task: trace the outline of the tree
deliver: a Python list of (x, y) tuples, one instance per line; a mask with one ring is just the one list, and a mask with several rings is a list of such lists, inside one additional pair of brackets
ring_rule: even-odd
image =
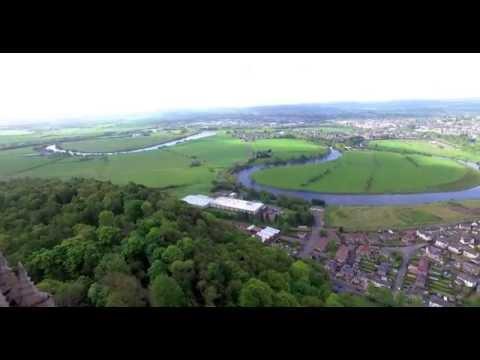
[(239, 305), (245, 307), (264, 307), (273, 305), (273, 299), (274, 293), (270, 286), (264, 282), (258, 279), (252, 278), (245, 284), (242, 287), (239, 298)]
[(144, 253), (145, 245), (145, 240), (142, 236), (137, 233), (132, 233), (126, 240), (122, 241), (122, 248), (121, 252), (123, 256), (127, 259), (133, 259), (140, 256)]
[(159, 307), (165, 306), (167, 307), (171, 307), (186, 306), (186, 301), (185, 296), (183, 291), (176, 281), (176, 280), (168, 276), (164, 275), (158, 275), (151, 284), (150, 289), (150, 301), (152, 306)]
[(95, 306), (120, 307), (131, 307), (146, 306), (145, 296), (146, 294), (139, 281), (133, 276), (121, 273), (113, 272), (108, 274), (99, 281), (93, 284), (88, 291), (88, 298)]
[(65, 282), (51, 279), (45, 279), (36, 286), (41, 290), (49, 293), (54, 296), (56, 306), (63, 306), (67, 307), (80, 306), (85, 303), (90, 282), (89, 278), (83, 277), (79, 277), (77, 280)]
[(178, 260), (183, 260), (184, 256), (183, 252), (178, 246), (174, 245), (169, 245), (163, 253), (162, 255), (162, 259), (165, 263), (170, 264)]
[(391, 307), (396, 305), (396, 303), (395, 299), (391, 290), (384, 288), (380, 288), (376, 287), (371, 284), (370, 284), (367, 290), (367, 296), (374, 301), (379, 304), (385, 306), (389, 306)]
[(111, 273), (104, 278), (102, 281), (109, 289), (105, 304), (108, 307), (139, 307), (145, 305), (145, 292), (140, 283), (134, 276), (132, 276), (120, 273)]
[(142, 205), (141, 206), (142, 213), (144, 217), (150, 216), (153, 212), (154, 210), (152, 204), (148, 201), (144, 201)]
[(113, 226), (114, 224), (114, 216), (113, 212), (108, 210), (103, 210), (99, 215), (99, 225), (102, 226)]
[(309, 265), (304, 262), (300, 260), (297, 260), (291, 265), (290, 270), (290, 275), (291, 273), (293, 279), (295, 280), (299, 280), (308, 281), (309, 279), (311, 269)]
[(300, 306), (295, 296), (285, 291), (282, 291), (274, 295), (274, 306), (279, 307), (296, 307)]
[(338, 242), (332, 239), (330, 240), (329, 240), (326, 247), (326, 251), (332, 256), (335, 254), (338, 248)]
[(151, 265), (148, 270), (148, 276), (151, 281), (157, 277), (161, 274), (165, 274), (168, 270), (168, 265), (163, 262), (162, 260), (158, 259), (151, 264)]
[(97, 230), (96, 234), (99, 241), (102, 245), (107, 246), (111, 246), (118, 243), (120, 240), (121, 234), (121, 230), (118, 228), (110, 226), (100, 226)]
[(290, 281), (288, 274), (283, 274), (278, 272), (274, 270), (269, 270), (262, 272), (260, 275), (260, 279), (265, 282), (275, 291), (282, 291), (288, 292), (289, 290), (289, 279)]
[(125, 203), (125, 214), (129, 219), (130, 220), (135, 223), (138, 219), (142, 217), (143, 213), (142, 209), (143, 201), (139, 200), (131, 200)]
[(192, 239), (188, 237), (185, 237), (180, 240), (177, 244), (179, 247), (183, 252), (186, 258), (189, 258), (193, 256), (194, 252), (194, 244)]
[(208, 287), (207, 287), (205, 291), (204, 296), (206, 306), (215, 306), (215, 300), (220, 297), (220, 295), (216, 287), (212, 285)]
[(194, 264), (193, 260), (185, 260), (187, 261), (176, 260), (170, 265), (169, 269), (173, 277), (185, 290), (190, 289), (191, 283), (194, 278)]
[(325, 306), (330, 307), (342, 307), (344, 306), (341, 301), (340, 297), (336, 294), (335, 293), (331, 293), (327, 298), (325, 302)]
[(117, 253), (109, 253), (104, 255), (95, 269), (95, 277), (98, 281), (103, 278), (108, 274), (114, 272), (126, 274), (130, 274), (130, 268), (121, 254)]

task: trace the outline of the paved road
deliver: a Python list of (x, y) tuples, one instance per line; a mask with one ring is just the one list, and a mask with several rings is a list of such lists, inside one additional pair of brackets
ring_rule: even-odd
[(406, 272), (407, 272), (408, 264), (413, 256), (419, 249), (428, 245), (428, 244), (424, 243), (415, 245), (400, 247), (387, 247), (383, 249), (389, 252), (397, 251), (403, 254), (403, 258), (402, 263), (398, 271), (394, 286), (394, 291), (398, 291), (401, 289)]
[(311, 230), (311, 233), (308, 238), (307, 238), (303, 247), (299, 254), (299, 255), (302, 258), (310, 257), (315, 247), (318, 246), (320, 239), (320, 230), (323, 225), (323, 211), (312, 210), (312, 214), (314, 217), (314, 223)]

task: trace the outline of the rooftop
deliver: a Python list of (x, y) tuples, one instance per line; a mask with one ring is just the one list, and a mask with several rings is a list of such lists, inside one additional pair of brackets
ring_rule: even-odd
[(191, 205), (201, 207), (207, 207), (214, 199), (210, 197), (203, 195), (189, 195), (181, 199), (185, 202), (186, 202)]
[(241, 210), (252, 212), (258, 211), (264, 204), (260, 202), (254, 202), (237, 199), (233, 198), (225, 197), (219, 197), (212, 200), (213, 204), (223, 207), (231, 208), (235, 208)]
[(340, 262), (344, 262), (347, 260), (349, 253), (349, 249), (347, 246), (343, 245), (342, 244), (338, 250), (337, 250), (336, 254), (335, 259)]
[(257, 233), (256, 235), (261, 238), (262, 242), (263, 242), (273, 237), (279, 233), (280, 233), (280, 230), (274, 228), (268, 227), (266, 227)]

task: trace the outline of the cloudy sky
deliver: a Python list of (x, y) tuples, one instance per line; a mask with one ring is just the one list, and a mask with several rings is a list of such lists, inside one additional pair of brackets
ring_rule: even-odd
[(143, 113), (168, 109), (226, 107), (314, 102), (390, 100), (399, 99), (436, 99), (480, 97), (480, 54), (0, 54), (0, 123), (13, 123), (19, 120), (47, 120)]

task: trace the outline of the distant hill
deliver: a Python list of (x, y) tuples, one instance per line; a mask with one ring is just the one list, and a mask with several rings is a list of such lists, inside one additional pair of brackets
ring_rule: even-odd
[[(468, 115), (472, 116), (480, 115), (480, 99), (465, 99), (461, 100), (409, 100), (378, 102), (346, 102), (324, 103), (272, 105), (238, 108), (195, 109), (162, 111), (146, 114), (133, 114), (122, 116), (113, 116), (98, 118), (91, 117), (80, 119), (74, 119), (56, 120), (53, 124), (58, 125), (78, 126), (107, 121), (119, 123), (155, 124), (161, 122), (181, 123), (198, 122), (209, 122), (229, 120), (256, 121), (274, 121), (278, 122), (295, 121), (315, 121), (331, 119), (358, 118), (412, 117), (410, 116), (423, 117), (454, 115)], [(30, 121), (23, 121), (22, 125), (29, 127), (35, 127), (52, 121), (37, 122)], [(21, 124), (17, 121), (16, 126)]]

